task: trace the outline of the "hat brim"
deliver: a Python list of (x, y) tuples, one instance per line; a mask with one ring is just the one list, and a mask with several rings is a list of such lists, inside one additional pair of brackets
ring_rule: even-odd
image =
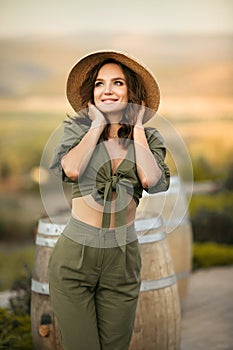
[(87, 107), (82, 104), (81, 97), (79, 93), (81, 87), (83, 83), (86, 78), (87, 73), (96, 65), (103, 62), (108, 59), (113, 59), (123, 64), (128, 67), (140, 76), (142, 82), (144, 86), (146, 93), (146, 99), (147, 103), (146, 105), (151, 112), (144, 115), (143, 123), (147, 122), (154, 114), (153, 112), (157, 112), (159, 106), (160, 98), (160, 94), (159, 87), (155, 78), (153, 74), (144, 64), (140, 62), (136, 59), (124, 52), (118, 51), (105, 50), (103, 51), (97, 51), (85, 56), (78, 61), (72, 69), (68, 77), (66, 90), (67, 96), (69, 102), (73, 108), (77, 113), (83, 109)]

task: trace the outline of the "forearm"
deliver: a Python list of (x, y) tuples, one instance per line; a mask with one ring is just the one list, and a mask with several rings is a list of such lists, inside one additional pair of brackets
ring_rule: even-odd
[(103, 130), (105, 125), (100, 123), (96, 121), (93, 121), (89, 130), (83, 138), (78, 145), (73, 148), (62, 158), (61, 163), (63, 169), (66, 175), (72, 180), (77, 180), (79, 176), (81, 176), (85, 169), (93, 153), (95, 147)]
[(138, 175), (143, 187), (148, 188), (155, 185), (159, 180), (162, 174), (162, 172), (157, 163), (149, 147), (145, 133), (144, 128), (142, 124), (136, 124), (134, 128), (134, 139), (136, 159), (136, 163)]

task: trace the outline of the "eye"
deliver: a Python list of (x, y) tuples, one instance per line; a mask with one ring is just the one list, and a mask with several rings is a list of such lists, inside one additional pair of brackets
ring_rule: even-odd
[(123, 86), (124, 84), (124, 82), (120, 80), (117, 80), (113, 83), (118, 86)]
[(94, 85), (96, 87), (104, 86), (102, 85), (104, 84), (100, 81), (96, 81)]

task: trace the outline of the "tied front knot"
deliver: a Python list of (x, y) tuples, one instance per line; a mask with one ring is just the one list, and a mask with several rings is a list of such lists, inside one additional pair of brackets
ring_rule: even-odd
[(111, 178), (111, 186), (113, 191), (116, 191), (117, 184), (119, 180), (117, 175), (113, 175)]
[[(110, 227), (111, 215), (113, 212), (115, 216), (116, 238), (119, 246), (123, 252), (125, 252), (126, 238), (127, 229), (126, 228), (126, 221), (127, 201), (128, 193), (131, 194), (133, 193), (133, 187), (130, 180), (121, 177), (120, 173), (105, 178), (105, 181), (96, 181), (96, 192), (93, 191), (94, 198), (99, 200), (100, 203), (102, 203), (103, 207), (102, 228), (103, 232)], [(113, 191), (117, 193), (116, 199), (112, 200)]]

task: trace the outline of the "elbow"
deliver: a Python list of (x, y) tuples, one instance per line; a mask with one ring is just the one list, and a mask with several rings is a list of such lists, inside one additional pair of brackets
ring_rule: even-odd
[(145, 178), (141, 180), (142, 187), (145, 189), (149, 189), (151, 187), (155, 186), (159, 180), (160, 179), (151, 179)]
[(144, 189), (147, 189), (149, 184), (148, 179), (147, 178), (143, 178), (142, 180), (141, 178), (141, 184)]
[(143, 177), (141, 180), (142, 187), (145, 189), (148, 189), (156, 185), (159, 181), (162, 175), (162, 171), (160, 170), (158, 174), (156, 175), (158, 176), (148, 177)]
[(65, 174), (70, 180), (75, 181), (78, 179), (79, 175), (78, 170), (76, 169), (71, 168), (65, 164), (64, 159), (62, 159), (61, 164), (63, 170)]
[(78, 172), (76, 171), (65, 169), (63, 167), (63, 170), (65, 174), (69, 179), (73, 181), (77, 181), (77, 180), (79, 176)]

